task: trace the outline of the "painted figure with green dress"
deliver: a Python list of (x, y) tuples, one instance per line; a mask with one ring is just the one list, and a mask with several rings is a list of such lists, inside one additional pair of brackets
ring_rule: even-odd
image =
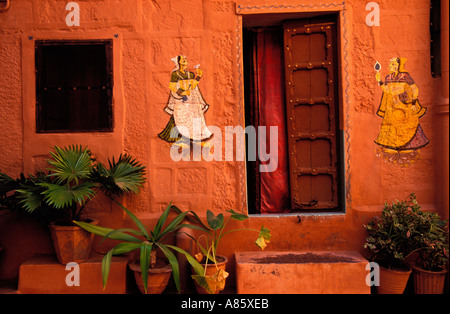
[(206, 125), (204, 115), (209, 107), (202, 95), (198, 85), (203, 73), (196, 65), (196, 75), (187, 69), (188, 63), (186, 57), (181, 55), (172, 59), (176, 65), (172, 72), (169, 85), (170, 95), (164, 111), (171, 116), (165, 128), (158, 136), (162, 139), (170, 143), (179, 143), (184, 141), (187, 146), (191, 142), (202, 142), (211, 138), (212, 134)]

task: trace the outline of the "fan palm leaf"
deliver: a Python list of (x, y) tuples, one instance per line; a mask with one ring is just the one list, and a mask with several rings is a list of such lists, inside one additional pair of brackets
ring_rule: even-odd
[(31, 213), (42, 206), (43, 203), (45, 203), (43, 193), (46, 189), (40, 184), (52, 182), (43, 172), (37, 172), (36, 175), (29, 175), (29, 177), (25, 177), (22, 173), (19, 179), (16, 180), (16, 192), (17, 198), (22, 207), (27, 211)]
[(6, 195), (9, 192), (15, 190), (20, 186), (19, 182), (7, 175), (3, 173), (0, 173), (0, 196)]
[(23, 185), (20, 189), (16, 190), (18, 194), (19, 203), (22, 204), (23, 208), (27, 211), (31, 213), (35, 211), (36, 209), (40, 208), (44, 201), (44, 197), (42, 193), (45, 189), (39, 186)]
[(68, 185), (61, 185), (50, 183), (44, 183), (38, 184), (46, 188), (42, 193), (45, 197), (45, 201), (50, 205), (57, 209), (70, 207), (74, 205), (75, 203), (79, 205), (83, 205), (87, 200), (92, 198), (95, 194), (94, 188), (96, 187), (96, 184), (91, 182), (84, 182), (77, 185), (70, 186)]
[(130, 192), (137, 193), (140, 189), (145, 181), (145, 166), (143, 166), (130, 156), (126, 154), (121, 154), (116, 162), (114, 157), (110, 160), (108, 160), (109, 164), (109, 169), (108, 169), (100, 163), (95, 167), (91, 175), (92, 179), (100, 183), (100, 189), (108, 195), (121, 195)]
[(78, 184), (79, 180), (88, 178), (93, 166), (93, 160), (90, 155), (90, 151), (88, 149), (78, 145), (72, 145), (64, 148), (54, 147), (55, 152), (50, 152), (52, 159), (48, 160), (48, 162), (52, 167), (48, 169), (53, 173), (49, 176), (55, 176), (58, 184), (75, 182), (75, 184)]
[(3, 173), (0, 173), (0, 204), (2, 208), (6, 206), (10, 207), (15, 204), (17, 208), (23, 208), (30, 213), (42, 209), (58, 210), (61, 220), (68, 220), (68, 224), (74, 220), (78, 220), (88, 201), (95, 196), (98, 191), (102, 191), (111, 198), (130, 192), (138, 193), (145, 181), (145, 168), (138, 161), (127, 154), (121, 154), (118, 159), (113, 158), (108, 160), (109, 169), (95, 159), (88, 148), (80, 145), (71, 145), (61, 148), (55, 145), (50, 154), (48, 173), (39, 172), (34, 176), (25, 177), (22, 173), (19, 179), (14, 179)]

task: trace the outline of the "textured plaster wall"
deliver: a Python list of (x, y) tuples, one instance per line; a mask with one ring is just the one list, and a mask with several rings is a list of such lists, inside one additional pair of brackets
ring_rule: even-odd
[(1, 66), (0, 75), (0, 104), (0, 129), (3, 144), (1, 146), (2, 156), (0, 159), (0, 169), (7, 169), (12, 173), (19, 173), (22, 168), (22, 146), (23, 132), (22, 128), (21, 87), (21, 61), (19, 57), (21, 49), (20, 44), (20, 39), (17, 35), (0, 33), (0, 62)]
[[(389, 201), (398, 198), (403, 198), (411, 192), (416, 192), (419, 201), (423, 204), (433, 204), (433, 149), (434, 143), (432, 130), (434, 111), (433, 103), (434, 99), (433, 81), (430, 68), (429, 23), (429, 1), (379, 1), (381, 16), (380, 27), (365, 27), (365, 14), (354, 14), (354, 30), (351, 35), (352, 39), (351, 59), (352, 63), (352, 90), (354, 97), (354, 102), (351, 106), (353, 140), (351, 157), (354, 162), (350, 165), (353, 181), (352, 185), (354, 205), (377, 205), (385, 200)], [(375, 146), (369, 141), (376, 138), (381, 120), (375, 114), (381, 99), (381, 89), (377, 87), (373, 79), (374, 71), (372, 66), (377, 59), (383, 66), (383, 76), (388, 73), (387, 68), (388, 60), (394, 56), (407, 57), (406, 69), (413, 77), (419, 89), (419, 99), (422, 105), (428, 108), (428, 112), (420, 121), (425, 133), (430, 138), (430, 144), (420, 151), (420, 160), (408, 167), (401, 167), (396, 164), (385, 162), (374, 154)]]
[[(380, 1), (381, 26), (369, 28), (365, 23), (367, 1), (353, 0), (343, 2), (329, 1), (295, 1), (135, 0), (80, 0), (80, 27), (68, 27), (65, 23), (65, 0), (12, 0), (9, 11), (0, 13), (0, 131), (2, 135), (0, 146), (0, 170), (16, 177), (22, 171), (29, 172), (45, 164), (46, 155), (52, 146), (79, 143), (89, 146), (101, 159), (124, 152), (130, 153), (148, 167), (148, 181), (139, 195), (124, 199), (126, 206), (147, 222), (152, 223), (170, 200), (185, 210), (194, 210), (204, 217), (207, 208), (219, 213), (229, 208), (245, 210), (245, 175), (242, 162), (172, 161), (169, 154), (170, 145), (156, 137), (170, 118), (163, 110), (168, 98), (168, 84), (174, 64), (170, 59), (179, 54), (187, 55), (190, 66), (200, 63), (204, 74), (199, 86), (210, 107), (205, 116), (207, 124), (221, 127), (243, 125), (242, 37), (240, 32), (243, 14), (297, 13), (299, 17), (306, 13), (318, 11), (332, 11), (339, 14), (340, 31), (341, 107), (344, 123), (346, 189), (346, 213), (337, 215), (308, 215), (299, 222), (296, 216), (254, 217), (240, 225), (259, 229), (262, 223), (272, 230), (273, 240), (268, 249), (281, 250), (361, 249), (364, 238), (362, 224), (381, 210), (383, 202), (404, 198), (414, 191), (422, 205), (434, 209), (434, 139), (433, 130), (434, 108), (434, 82), (430, 74), (429, 17), (429, 0)], [(107, 134), (35, 134), (34, 39), (90, 39), (113, 38), (114, 72), (114, 132)], [(431, 143), (420, 151), (420, 159), (411, 166), (404, 167), (386, 162), (375, 154), (376, 146), (373, 141), (377, 136), (382, 119), (375, 115), (381, 98), (381, 91), (374, 78), (373, 65), (377, 59), (383, 66), (382, 76), (386, 76), (388, 60), (395, 56), (408, 58), (406, 68), (420, 88), (419, 101), (429, 110), (420, 122)], [(124, 218), (122, 212), (101, 199), (96, 206), (90, 206), (89, 214), (99, 218), (101, 223), (116, 227), (130, 222)], [(234, 234), (223, 240), (223, 253), (231, 257), (235, 250), (254, 250), (254, 234)], [(18, 241), (6, 232), (14, 227), (1, 222), (0, 239), (5, 247), (5, 242)], [(0, 266), (0, 276), (8, 277), (17, 272), (17, 266), (11, 261)], [(45, 243), (43, 251), (52, 250)], [(41, 234), (43, 244), (47, 241)]]

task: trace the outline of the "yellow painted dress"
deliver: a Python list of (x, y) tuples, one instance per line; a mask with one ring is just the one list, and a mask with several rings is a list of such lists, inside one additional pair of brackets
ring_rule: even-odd
[(386, 76), (385, 85), (382, 86), (383, 93), (380, 105), (376, 114), (383, 118), (381, 128), (375, 143), (385, 148), (401, 151), (406, 150), (415, 150), (425, 146), (429, 142), (422, 129), (419, 123), (419, 118), (426, 113), (427, 109), (421, 106), (417, 98), (418, 92), (418, 88), (410, 75), (406, 72), (399, 72), (397, 76), (393, 73)]

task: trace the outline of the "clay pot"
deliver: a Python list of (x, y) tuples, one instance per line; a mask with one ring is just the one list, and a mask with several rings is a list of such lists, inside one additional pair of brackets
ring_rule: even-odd
[[(165, 289), (171, 276), (172, 270), (170, 264), (166, 263), (162, 263), (159, 259), (155, 268), (149, 268), (147, 287), (147, 294), (161, 294)], [(145, 293), (140, 264), (138, 261), (131, 261), (128, 265), (131, 270), (133, 270), (136, 283), (141, 293)]]
[[(215, 263), (208, 263), (207, 265), (203, 264), (201, 264), (204, 268), (206, 265), (206, 276), (211, 276), (217, 273), (218, 269), (221, 269), (225, 271), (227, 262), (228, 262), (228, 258), (226, 256), (218, 255), (216, 256), (217, 266), (217, 268)], [(208, 293), (203, 287), (199, 286), (195, 280), (194, 281), (196, 290), (198, 294), (208, 294)], [(214, 294), (219, 294), (221, 290), (220, 290), (216, 288), (214, 290)]]
[[(77, 226), (63, 226), (52, 223), (49, 226), (51, 233), (53, 244), (59, 264), (60, 263), (65, 265), (70, 262), (81, 263), (87, 261), (90, 256), (94, 234), (91, 233)], [(96, 225), (98, 224), (98, 220), (95, 220), (89, 223)]]
[(413, 265), (412, 267), (413, 269), (414, 289), (416, 294), (442, 294), (444, 289), (445, 277), (447, 270), (445, 269), (439, 272), (434, 272), (425, 270)]
[(380, 286), (377, 287), (377, 294), (403, 294), (412, 270), (404, 271), (392, 270), (380, 267)]

